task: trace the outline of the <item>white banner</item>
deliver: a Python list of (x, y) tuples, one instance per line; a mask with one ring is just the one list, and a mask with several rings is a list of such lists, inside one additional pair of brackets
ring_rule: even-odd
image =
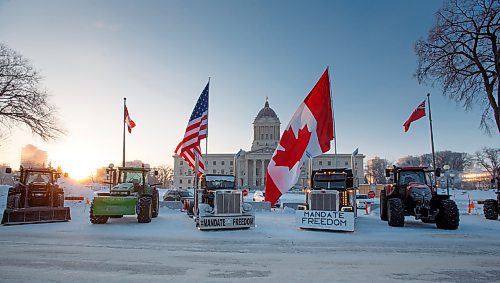
[(199, 229), (203, 230), (204, 229), (231, 229), (244, 228), (255, 227), (255, 217), (251, 215), (249, 216), (232, 216), (220, 217), (200, 216), (199, 223)]
[(296, 210), (296, 221), (297, 225), (301, 228), (314, 229), (322, 229), (344, 231), (354, 231), (354, 223), (355, 221), (354, 212), (327, 211), (309, 210)]

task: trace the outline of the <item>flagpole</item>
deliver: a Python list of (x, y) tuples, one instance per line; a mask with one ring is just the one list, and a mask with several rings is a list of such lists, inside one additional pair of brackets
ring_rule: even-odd
[[(427, 94), (429, 113), (429, 117), (430, 135), (431, 141), (432, 155), (433, 169), (435, 173), (436, 167), (435, 152), (434, 145), (433, 132), (432, 121), (431, 112), (430, 97), (430, 93)], [(438, 178), (434, 177), (434, 184), (436, 187), (437, 183), (437, 179)]]
[(209, 106), (210, 90), (209, 92), (210, 84), (210, 76), (209, 78), (208, 83), (208, 87), (207, 104), (207, 128), (205, 148), (205, 169), (209, 170), (208, 169), (208, 128), (209, 110)]
[[(332, 92), (331, 87), (330, 76), (327, 77), (329, 77), (330, 89), (330, 93), (332, 112), (333, 127), (334, 143), (334, 161), (335, 165), (334, 168), (337, 168), (337, 145), (336, 141), (337, 139), (335, 121), (334, 108)], [(328, 76), (329, 74), (329, 67), (327, 67), (328, 69)]]
[(125, 125), (126, 115), (125, 111), (126, 107), (126, 99), (124, 96), (123, 118), (123, 122), (122, 120), (123, 126), (123, 148), (122, 163), (122, 167), (125, 167), (125, 136), (126, 138), (125, 129)]

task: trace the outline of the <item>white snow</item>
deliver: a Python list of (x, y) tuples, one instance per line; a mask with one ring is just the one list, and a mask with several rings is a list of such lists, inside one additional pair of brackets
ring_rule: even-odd
[[(162, 208), (159, 217), (148, 224), (138, 224), (135, 216), (129, 216), (119, 219), (110, 219), (107, 225), (93, 225), (88, 221), (89, 207), (85, 202), (65, 201), (71, 208), (72, 220), (67, 223), (7, 226), (0, 227), (0, 273), (2, 282), (38, 282), (61, 281), (86, 282), (90, 281), (127, 282), (147, 281), (172, 282), (315, 282), (345, 281), (398, 282), (402, 281), (491, 282), (500, 279), (500, 221), (488, 221), (481, 215), (467, 215), (467, 192), (452, 190), (453, 196), (462, 212), (459, 229), (455, 231), (438, 230), (434, 224), (426, 224), (407, 216), (404, 228), (392, 228), (379, 219), (377, 208), (368, 216), (360, 209), (355, 232), (330, 232), (298, 229), (295, 224), (295, 211), (288, 208), (256, 213), (256, 227), (248, 230), (216, 231), (200, 231), (196, 229), (193, 220), (180, 211)], [(91, 199), (94, 190), (69, 182), (62, 182), (67, 195), (82, 195)], [(495, 197), (494, 191), (470, 191), (470, 197), (475, 201)], [(303, 194), (285, 194), (281, 200), (303, 202)], [(0, 207), (4, 209), (7, 187), (0, 186)], [(483, 209), (476, 205), (478, 212)]]

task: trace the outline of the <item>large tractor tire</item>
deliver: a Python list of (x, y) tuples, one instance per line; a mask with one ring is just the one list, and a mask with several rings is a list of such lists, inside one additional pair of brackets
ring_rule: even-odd
[(159, 194), (158, 190), (155, 189), (153, 193), (152, 204), (152, 217), (155, 218), (159, 215), (160, 206), (159, 205)]
[(388, 200), (388, 216), (388, 225), (394, 227), (403, 227), (404, 225), (404, 208), (401, 199), (397, 198), (393, 198)]
[(388, 220), (387, 205), (387, 198), (385, 189), (380, 192), (380, 219), (384, 221), (386, 221)]
[(139, 198), (139, 211), (137, 217), (138, 223), (150, 223), (152, 218), (152, 198), (148, 196), (143, 196)]
[(93, 204), (91, 204), (90, 211), (90, 222), (93, 224), (103, 224), (107, 223), (109, 217), (107, 216), (97, 216), (93, 214)]
[(483, 210), (485, 218), (489, 220), (497, 220), (499, 215), (499, 212), (498, 201), (494, 199), (488, 199), (484, 201), (483, 206)]
[(436, 217), (436, 226), (441, 229), (450, 230), (456, 230), (459, 225), (459, 211), (456, 204), (453, 200), (448, 199), (441, 201), (439, 207), (439, 211)]

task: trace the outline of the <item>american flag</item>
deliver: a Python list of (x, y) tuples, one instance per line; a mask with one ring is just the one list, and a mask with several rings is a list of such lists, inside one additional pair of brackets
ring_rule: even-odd
[(201, 152), (200, 141), (207, 137), (208, 127), (208, 105), (209, 83), (207, 83), (198, 100), (193, 111), (188, 123), (183, 139), (176, 148), (175, 152), (188, 162), (189, 166), (195, 170), (195, 162), (196, 156), (198, 156), (199, 162), (199, 167), (198, 174), (200, 175), (204, 173), (204, 161)]

